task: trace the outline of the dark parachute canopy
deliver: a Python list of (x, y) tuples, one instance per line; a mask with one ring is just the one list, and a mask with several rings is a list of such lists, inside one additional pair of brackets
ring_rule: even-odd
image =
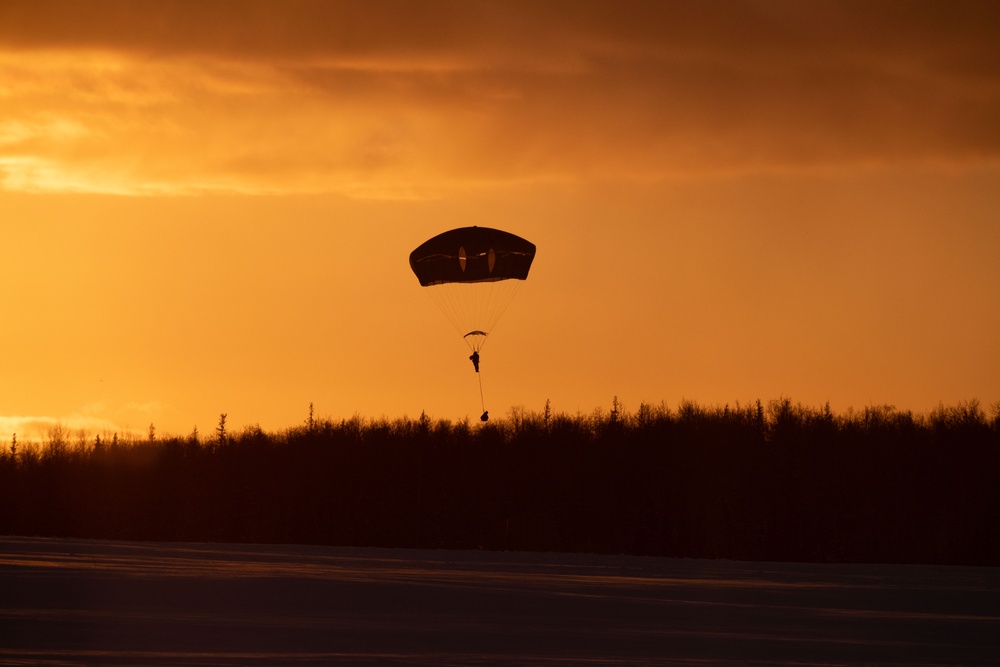
[(410, 265), (423, 287), (446, 283), (491, 282), (511, 279), (526, 280), (535, 252), (535, 245), (520, 237), (500, 230), (475, 226), (450, 230), (438, 235), (423, 243), (410, 254)]
[(535, 245), (520, 237), (505, 231), (484, 227), (473, 226), (450, 230), (428, 240), (415, 249), (409, 256), (410, 266), (421, 284), (467, 342), (473, 351), (478, 352), (485, 343), (486, 338), (509, 304), (521, 283), (526, 279), (535, 255)]

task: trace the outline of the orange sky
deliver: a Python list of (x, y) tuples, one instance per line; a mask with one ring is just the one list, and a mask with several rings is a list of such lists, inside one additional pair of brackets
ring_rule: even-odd
[(482, 355), (486, 405), (496, 417), (514, 407), (588, 413), (618, 396), (626, 407), (691, 399), (709, 405), (779, 398), (842, 410), (880, 403), (921, 412), (974, 397), (987, 406), (1000, 400), (1000, 13), (994, 2), (157, 2), (6, 2), (0, 3), (0, 230), (3, 324), (0, 328), (0, 439), (40, 437), (56, 422), (70, 430), (190, 433), (210, 434), (223, 411), (232, 429), (254, 424), (275, 430), (303, 422), (313, 401), (318, 417), (479, 416), (479, 391), (465, 346), (410, 273), (407, 254), (426, 238), (457, 225), (494, 226), (524, 236), (539, 247), (531, 274)]

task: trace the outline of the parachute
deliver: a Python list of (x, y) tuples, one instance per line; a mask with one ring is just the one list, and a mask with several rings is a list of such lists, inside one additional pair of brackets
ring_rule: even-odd
[(409, 260), (412, 270), (429, 295), (437, 304), (473, 352), (479, 352), (521, 285), (526, 278), (535, 255), (535, 245), (522, 238), (501, 230), (474, 226), (450, 230), (427, 240), (410, 254)]
[[(415, 249), (409, 256), (410, 266), (419, 281), (472, 351), (470, 358), (479, 373), (479, 352), (527, 276), (535, 255), (535, 246), (527, 240), (502, 230), (474, 226), (450, 230), (428, 240)], [(484, 399), (482, 421), (488, 418)], [(482, 400), (482, 380), (479, 374), (480, 392)]]

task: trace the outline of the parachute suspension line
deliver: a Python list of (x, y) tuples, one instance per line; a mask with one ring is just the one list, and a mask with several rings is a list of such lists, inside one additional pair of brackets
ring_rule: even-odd
[[(519, 280), (513, 280), (511, 281), (503, 281), (511, 284), (505, 287), (502, 294), (498, 299), (494, 314), (492, 316), (492, 320), (490, 327), (487, 331), (491, 331), (502, 317), (513, 300), (521, 285), (525, 281)], [(491, 299), (492, 297), (492, 287), (491, 289)]]
[(462, 330), (460, 323), (461, 315), (462, 311), (461, 302), (457, 297), (459, 291), (446, 288), (441, 286), (427, 288), (423, 290), (428, 297), (441, 311), (457, 333), (463, 336), (466, 332)]
[[(520, 287), (523, 280), (512, 279), (481, 283), (453, 283), (430, 286), (425, 290), (429, 297), (441, 311), (457, 333), (462, 337), (472, 351), (479, 351), (486, 343), (490, 334), (513, 300)], [(470, 336), (476, 330), (484, 333)]]

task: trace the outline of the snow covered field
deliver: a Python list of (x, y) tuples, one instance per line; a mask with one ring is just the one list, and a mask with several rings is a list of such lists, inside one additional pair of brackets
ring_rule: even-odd
[(140, 543), (0, 537), (0, 665), (277, 665), (328, 664), (468, 665), (823, 664), (996, 665), (1000, 659), (1000, 568), (784, 564), (556, 554), (426, 551), (247, 545)]

